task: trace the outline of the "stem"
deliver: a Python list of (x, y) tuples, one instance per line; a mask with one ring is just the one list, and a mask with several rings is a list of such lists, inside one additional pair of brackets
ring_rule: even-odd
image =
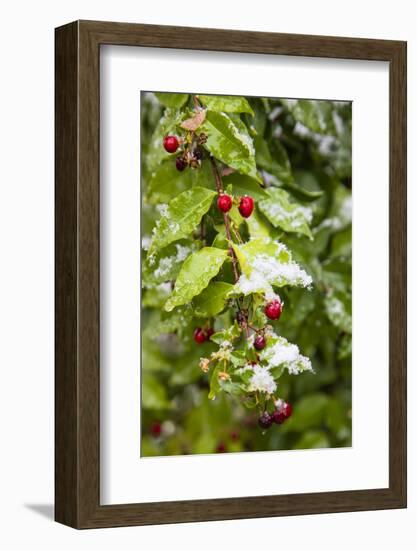
[[(221, 177), (215, 160), (212, 155), (209, 156), (215, 181), (217, 191), (219, 195), (223, 193), (223, 187)], [(229, 253), (231, 257), (232, 261), (235, 283), (239, 280), (239, 275), (237, 267), (237, 259), (233, 247), (229, 244)], [(229, 217), (227, 213), (223, 213), (223, 218), (225, 226), (226, 236), (229, 242), (232, 242), (230, 228), (230, 221)]]
[(204, 244), (206, 236), (204, 220), (204, 214), (203, 216), (200, 223), (200, 238), (203, 242)]

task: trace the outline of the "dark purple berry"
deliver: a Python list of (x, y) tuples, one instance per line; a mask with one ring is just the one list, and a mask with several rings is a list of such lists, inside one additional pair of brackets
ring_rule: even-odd
[(240, 310), (240, 311), (237, 312), (236, 317), (237, 322), (240, 324), (246, 323), (246, 316), (244, 312)]
[(193, 153), (194, 158), (197, 160), (201, 160), (203, 157), (203, 153), (201, 149), (195, 149)]
[(186, 168), (187, 164), (186, 160), (181, 156), (179, 156), (176, 158), (175, 165), (176, 163), (176, 168), (178, 171), (182, 171)]
[(266, 345), (266, 341), (264, 336), (263, 335), (259, 335), (255, 338), (254, 343), (254, 345), (255, 349), (259, 351), (264, 349)]
[(266, 411), (264, 411), (260, 416), (258, 420), (258, 422), (259, 426), (263, 429), (268, 429), (272, 424), (272, 418), (270, 414)]

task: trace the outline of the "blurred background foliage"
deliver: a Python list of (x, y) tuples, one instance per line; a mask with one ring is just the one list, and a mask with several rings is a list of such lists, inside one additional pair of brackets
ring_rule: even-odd
[[(213, 402), (208, 399), (209, 378), (198, 367), (199, 358), (217, 348), (210, 341), (198, 347), (192, 340), (192, 329), (182, 334), (169, 333), (169, 328), (160, 334), (161, 309), (166, 299), (164, 285), (142, 290), (142, 321), (141, 456), (149, 456), (223, 452), (338, 447), (351, 446), (351, 216), (351, 104), (347, 102), (247, 98), (255, 114), (238, 114), (254, 141), (257, 167), (267, 186), (285, 189), (291, 200), (309, 210), (313, 240), (306, 235), (285, 232), (275, 228), (258, 212), (258, 219), (270, 228), (271, 235), (285, 243), (301, 266), (314, 278), (313, 290), (291, 288), (279, 290), (286, 306), (277, 326), (278, 333), (299, 346), (301, 353), (311, 359), (315, 373), (298, 376), (283, 375), (279, 384), (279, 396), (292, 403), (294, 414), (287, 422), (264, 433), (257, 426), (257, 414), (243, 407), (238, 399), (222, 393)], [(180, 174), (164, 161), (166, 155), (161, 146), (166, 116), (165, 108), (153, 93), (141, 93), (141, 124), (142, 202), (141, 211), (142, 241), (149, 241), (158, 214), (158, 206), (193, 184), (196, 171), (189, 170)], [(147, 192), (153, 185), (152, 200)], [(159, 178), (154, 177), (158, 167)]]

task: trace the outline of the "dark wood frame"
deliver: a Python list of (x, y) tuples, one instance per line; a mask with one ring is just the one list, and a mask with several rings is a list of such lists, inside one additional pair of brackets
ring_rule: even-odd
[[(191, 28), (103, 22), (77, 21), (56, 29), (56, 339), (56, 428), (55, 521), (77, 528), (90, 528), (321, 513), (398, 508), (406, 507), (406, 42)], [(390, 283), (389, 373), (390, 387), (389, 488), (320, 493), (120, 505), (100, 505), (99, 494), (99, 363), (99, 50), (103, 44), (108, 44), (331, 58), (389, 61), (390, 95), (390, 221), (389, 268)]]

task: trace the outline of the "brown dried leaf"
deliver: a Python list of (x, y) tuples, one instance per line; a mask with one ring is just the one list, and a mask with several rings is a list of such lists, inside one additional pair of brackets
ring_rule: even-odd
[(206, 117), (206, 111), (204, 110), (200, 110), (202, 111), (197, 112), (194, 116), (188, 119), (187, 119), (181, 123), (181, 127), (189, 131), (195, 131), (204, 121)]

